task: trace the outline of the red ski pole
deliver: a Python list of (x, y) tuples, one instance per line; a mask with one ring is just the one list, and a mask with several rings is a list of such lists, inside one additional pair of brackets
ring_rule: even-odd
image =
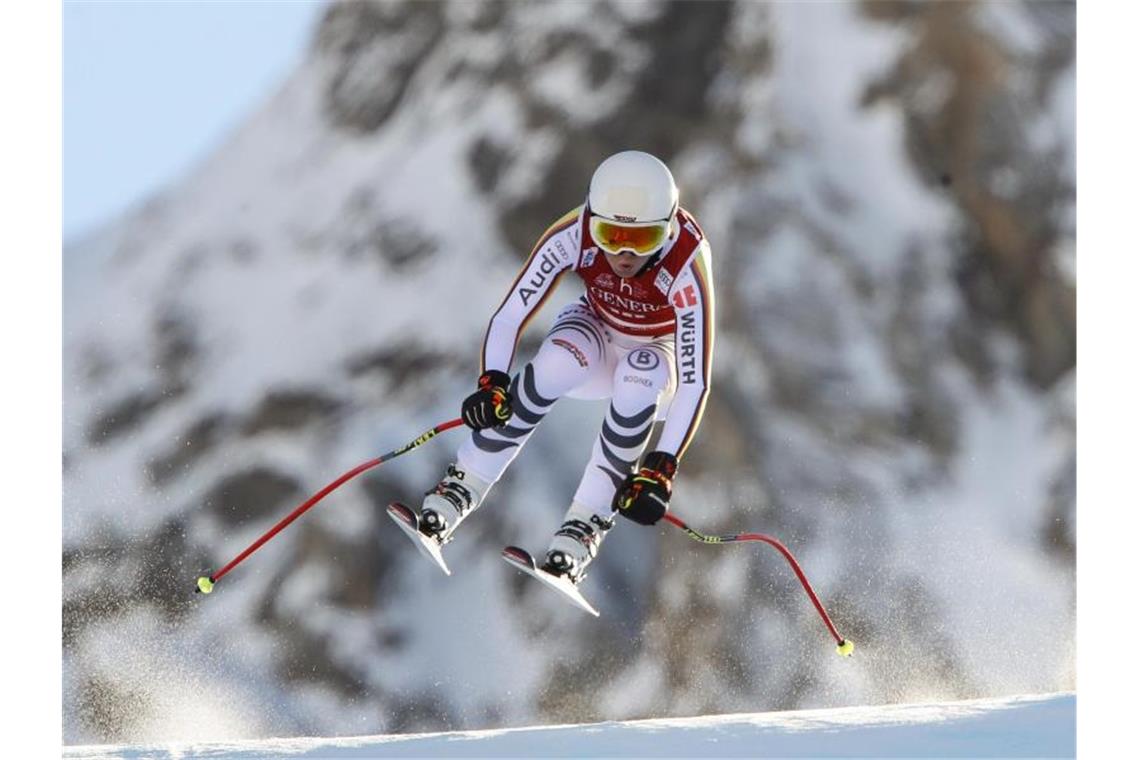
[(199, 577), (197, 581), (196, 592), (208, 594), (213, 590), (214, 584), (249, 556), (331, 492), (358, 475), (383, 463), (391, 460), (420, 446), (440, 433), (463, 424), (462, 418), (458, 418), (436, 426), (403, 446), (379, 457), (363, 463), (345, 473), (324, 487), (295, 509), (220, 570), (210, 575)]
[(744, 533), (719, 536), (712, 536), (701, 533), (690, 527), (680, 518), (670, 513), (666, 513), (664, 518), (671, 523), (685, 532), (690, 538), (707, 544), (719, 544), (737, 542), (754, 541), (767, 543), (777, 549), (789, 563), (826, 626), (837, 643), (837, 652), (843, 656), (850, 656), (854, 649), (854, 644), (840, 635), (792, 553), (779, 540), (767, 535), (756, 533)]

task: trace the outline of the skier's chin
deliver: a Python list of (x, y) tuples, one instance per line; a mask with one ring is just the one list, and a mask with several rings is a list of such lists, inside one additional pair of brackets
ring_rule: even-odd
[(623, 253), (621, 254), (607, 254), (607, 258), (614, 272), (623, 278), (628, 278), (637, 275), (640, 271), (645, 263), (646, 259), (630, 253)]

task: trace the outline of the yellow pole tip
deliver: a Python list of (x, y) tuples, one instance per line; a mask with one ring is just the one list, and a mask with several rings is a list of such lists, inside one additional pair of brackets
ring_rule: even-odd
[(841, 656), (851, 656), (854, 650), (854, 643), (849, 640), (843, 640), (837, 647), (837, 653)]
[(213, 589), (214, 584), (209, 577), (203, 576), (198, 578), (197, 585), (199, 591), (204, 594), (209, 594)]

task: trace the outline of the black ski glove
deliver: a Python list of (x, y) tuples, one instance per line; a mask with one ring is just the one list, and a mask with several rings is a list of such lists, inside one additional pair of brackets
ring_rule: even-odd
[(507, 389), (510, 384), (510, 377), (504, 372), (490, 369), (479, 378), (477, 391), (466, 398), (462, 405), (462, 419), (466, 425), (476, 430), (504, 426), (512, 415), (511, 395)]
[(612, 506), (615, 511), (627, 518), (643, 525), (654, 525), (666, 514), (671, 493), (672, 481), (677, 469), (677, 458), (671, 454), (659, 450), (645, 455), (639, 472), (628, 475), (615, 494)]

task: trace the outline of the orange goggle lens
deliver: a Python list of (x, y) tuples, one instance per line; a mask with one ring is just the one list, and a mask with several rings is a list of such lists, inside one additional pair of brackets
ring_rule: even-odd
[(661, 247), (667, 237), (668, 222), (664, 221), (635, 225), (622, 224), (594, 216), (590, 222), (590, 232), (595, 243), (603, 250), (612, 254), (628, 252), (641, 256), (649, 255)]

